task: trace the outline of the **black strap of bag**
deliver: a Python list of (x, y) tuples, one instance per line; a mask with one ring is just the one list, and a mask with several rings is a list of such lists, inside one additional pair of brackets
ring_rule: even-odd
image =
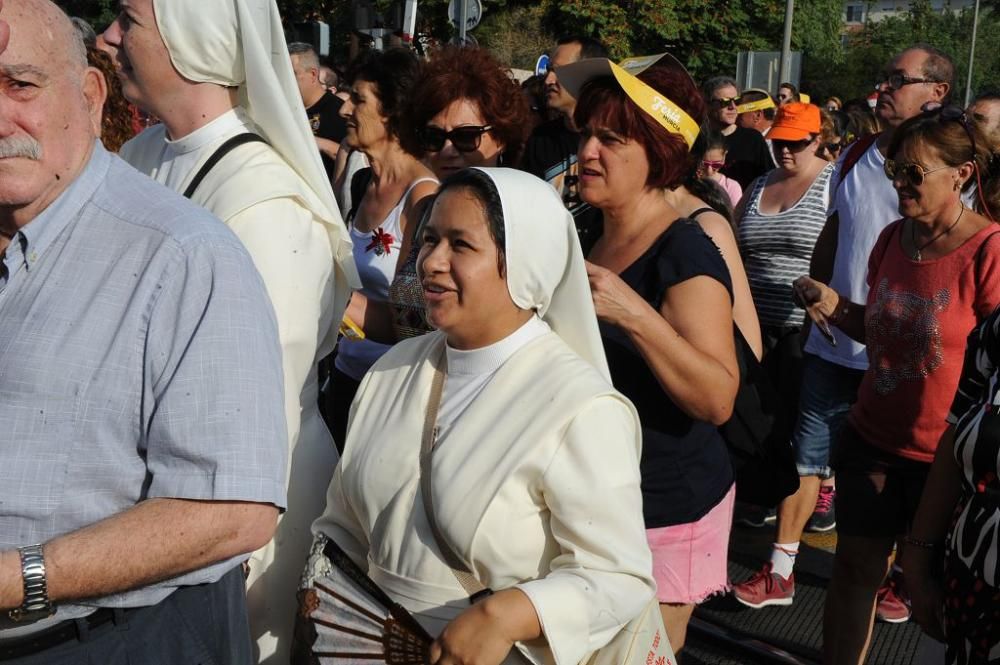
[(216, 150), (203, 165), (196, 174), (193, 179), (184, 192), (183, 196), (190, 199), (193, 195), (203, 180), (219, 161), (235, 148), (246, 143), (256, 142), (267, 143), (264, 138), (254, 133), (243, 133), (229, 139), (219, 146)]
[(718, 428), (727, 446), (736, 481), (736, 493), (739, 500), (771, 508), (798, 489), (799, 478), (790, 441), (792, 422), (784, 407), (779, 393), (738, 327), (734, 323), (734, 336), (740, 381), (731, 419)]

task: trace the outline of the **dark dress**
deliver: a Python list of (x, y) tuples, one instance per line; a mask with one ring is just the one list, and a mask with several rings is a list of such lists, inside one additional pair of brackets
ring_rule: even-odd
[(946, 543), (944, 570), (944, 620), (947, 639), (947, 663), (964, 665), (997, 664), (1000, 658), (989, 653), (1000, 651), (1000, 586), (998, 556), (1000, 548), (1000, 428), (1000, 372), (1000, 308), (980, 324), (969, 336), (962, 376), (948, 420), (955, 425), (954, 457), (962, 470), (962, 495), (955, 512), (951, 531)]
[[(655, 528), (693, 522), (704, 516), (724, 498), (734, 479), (725, 443), (714, 424), (692, 419), (671, 401), (626, 333), (615, 326), (601, 322), (600, 330), (614, 386), (633, 402), (638, 411), (642, 427), (643, 445), (641, 461), (642, 488), (646, 528)], [(654, 308), (659, 309), (667, 289), (697, 276), (709, 276), (724, 285), (732, 298), (731, 278), (719, 250), (696, 222), (689, 219), (678, 219), (632, 264), (619, 276)]]

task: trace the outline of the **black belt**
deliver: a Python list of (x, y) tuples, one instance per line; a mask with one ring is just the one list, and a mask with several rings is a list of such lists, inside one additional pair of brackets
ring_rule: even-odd
[(66, 620), (51, 627), (23, 637), (6, 640), (0, 640), (0, 661), (10, 660), (34, 654), (73, 640), (86, 639), (86, 633), (113, 620), (117, 611), (121, 615), (123, 611), (106, 608), (100, 608), (86, 617)]

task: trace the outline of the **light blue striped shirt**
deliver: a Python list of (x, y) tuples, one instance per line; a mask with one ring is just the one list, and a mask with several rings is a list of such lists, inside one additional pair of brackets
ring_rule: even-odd
[[(0, 550), (44, 542), (121, 512), (145, 499), (157, 497), (262, 502), (284, 507), (287, 447), (280, 348), (274, 315), (261, 279), (241, 242), (213, 215), (145, 177), (96, 144), (87, 167), (59, 198), (13, 238), (0, 269)], [(52, 619), (17, 629), (0, 621), (0, 641), (87, 613), (100, 606), (129, 607), (156, 604), (179, 586), (214, 581), (239, 561), (234, 559), (149, 587), (81, 603), (62, 605)]]

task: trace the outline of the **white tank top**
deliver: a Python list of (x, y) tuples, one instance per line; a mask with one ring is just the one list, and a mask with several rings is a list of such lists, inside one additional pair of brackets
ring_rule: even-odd
[[(394, 277), (402, 244), (401, 216), (410, 194), (417, 185), (423, 182), (439, 182), (433, 177), (424, 177), (413, 181), (397, 203), (390, 211), (382, 222), (373, 231), (365, 232), (358, 231), (353, 224), (353, 220), (349, 220), (354, 259), (362, 284), (361, 293), (371, 300), (379, 302), (388, 302), (389, 287)], [(342, 337), (335, 363), (336, 369), (359, 381), (368, 370), (391, 346), (370, 340), (351, 340)]]

